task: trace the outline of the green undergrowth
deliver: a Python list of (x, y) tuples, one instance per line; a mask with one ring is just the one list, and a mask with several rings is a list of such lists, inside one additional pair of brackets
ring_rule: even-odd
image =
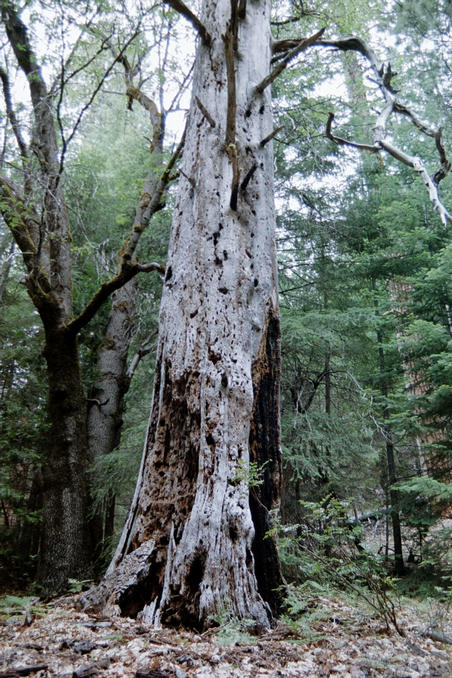
[(13, 620), (21, 621), (25, 624), (29, 622), (32, 618), (45, 616), (48, 611), (47, 606), (41, 602), (37, 596), (25, 595), (5, 595), (0, 597), (0, 620)]

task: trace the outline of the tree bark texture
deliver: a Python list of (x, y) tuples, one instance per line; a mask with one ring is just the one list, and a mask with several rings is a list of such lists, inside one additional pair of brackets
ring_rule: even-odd
[(90, 456), (86, 438), (86, 403), (82, 389), (79, 368), (77, 340), (72, 334), (61, 330), (47, 333), (45, 353), (49, 383), (48, 400), (49, 435), (44, 462), (42, 466), (43, 498), (43, 523), (38, 568), (38, 580), (46, 593), (64, 591), (69, 577), (83, 579), (90, 575), (94, 543), (92, 539), (89, 473), (92, 461)]
[[(272, 142), (261, 144), (272, 131), (270, 90), (256, 93), (255, 88), (268, 74), (271, 54), (270, 1), (250, 1), (240, 12), (237, 2), (205, 0), (201, 20), (210, 38), (199, 45), (177, 202), (174, 213), (160, 314), (159, 341), (153, 402), (141, 470), (129, 516), (108, 575), (110, 601), (118, 604), (125, 615), (141, 612), (143, 619), (155, 624), (182, 625), (203, 629), (225, 609), (267, 628), (279, 605), (280, 568), (274, 540), (264, 537), (269, 527), (269, 510), (278, 504), (280, 477), (279, 414), (279, 326), (274, 231)], [(143, 554), (146, 563), (139, 584), (136, 577), (115, 591), (115, 572), (121, 580), (121, 568), (127, 568), (134, 553)], [(262, 481), (253, 482), (252, 468), (262, 474)]]
[[(127, 375), (127, 361), (133, 326), (133, 316), (138, 292), (136, 279), (134, 278), (113, 295), (112, 305), (105, 333), (97, 353), (96, 370), (96, 379), (88, 401), (87, 430), (89, 450), (93, 459), (109, 454), (119, 445), (125, 394), (129, 390), (130, 381)], [(98, 550), (108, 546), (107, 541), (113, 536), (115, 496), (109, 491), (102, 505), (96, 512), (100, 541), (97, 546)]]

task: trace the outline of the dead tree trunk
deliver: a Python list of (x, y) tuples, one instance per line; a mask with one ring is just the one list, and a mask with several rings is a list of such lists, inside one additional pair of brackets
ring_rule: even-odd
[(266, 628), (279, 604), (280, 569), (274, 541), (263, 537), (269, 527), (269, 510), (278, 503), (280, 476), (279, 420), (279, 327), (274, 236), (272, 122), (269, 88), (258, 88), (269, 73), (271, 51), (270, 2), (205, 1), (201, 20), (191, 19), (202, 35), (195, 64), (193, 91), (178, 196), (174, 212), (160, 316), (159, 341), (153, 402), (142, 466), (127, 523), (106, 579), (86, 597), (86, 604), (118, 603), (123, 614), (141, 614), (147, 622), (203, 628), (211, 624), (214, 617), (228, 608), (239, 618), (251, 618)]

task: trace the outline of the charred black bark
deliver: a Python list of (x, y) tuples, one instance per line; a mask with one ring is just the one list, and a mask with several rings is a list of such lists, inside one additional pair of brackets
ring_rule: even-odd
[(281, 609), (282, 599), (281, 587), (283, 583), (275, 538), (266, 535), (271, 528), (270, 510), (278, 505), (281, 486), (281, 465), (279, 411), (280, 355), (280, 328), (278, 315), (271, 309), (268, 315), (268, 326), (263, 338), (260, 355), (253, 368), (254, 403), (249, 442), (250, 462), (254, 462), (262, 475), (262, 483), (250, 488), (249, 502), (255, 531), (253, 550), (255, 569), (259, 592), (263, 598), (270, 606), (274, 614), (278, 615)]

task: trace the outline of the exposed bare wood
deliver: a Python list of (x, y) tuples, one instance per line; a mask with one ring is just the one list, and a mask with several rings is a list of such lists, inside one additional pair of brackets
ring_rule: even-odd
[[(229, 21), (230, 0), (203, 3), (203, 21), (212, 28), (216, 54), (211, 54), (201, 46), (195, 62), (194, 91), (218, 125), (200, 124), (199, 107), (193, 95), (188, 122), (187, 139), (173, 220), (160, 315), (154, 396), (146, 444), (134, 498), (109, 574), (113, 575), (140, 545), (154, 541), (142, 582), (126, 577), (121, 595), (114, 579), (107, 586), (107, 599), (119, 605), (124, 615), (141, 610), (140, 619), (151, 623), (206, 628), (227, 599), (235, 616), (254, 619), (259, 628), (270, 625), (271, 607), (277, 612), (281, 579), (275, 545), (267, 538), (269, 511), (278, 494), (279, 436), (277, 376), (279, 372), (279, 323), (277, 303), (274, 237), (273, 170), (271, 143), (261, 148), (258, 143), (272, 129), (270, 91), (264, 92), (259, 106), (235, 126), (230, 117), (227, 141), (217, 135), (221, 123), (224, 136), (230, 99), (225, 49), (219, 44), (228, 30), (234, 52), (234, 38)], [(250, 71), (257, 74), (255, 82), (267, 75), (270, 56), (270, 0), (247, 3), (246, 21), (240, 24), (241, 58), (234, 54), (236, 110), (245, 114), (248, 101)], [(256, 163), (253, 185), (235, 213), (231, 208), (231, 156), (235, 149), (247, 172)], [(251, 501), (246, 481), (237, 482), (237, 469), (251, 460), (266, 462), (265, 492), (254, 493)], [(106, 600), (105, 591), (100, 597), (100, 606)], [(163, 477), (165, 485), (154, 479)]]
[[(330, 112), (326, 126), (326, 136), (336, 143), (349, 146), (374, 153), (380, 149), (385, 151), (399, 161), (414, 169), (419, 174), (427, 189), (430, 201), (439, 215), (444, 226), (452, 222), (451, 215), (441, 202), (438, 191), (438, 184), (447, 175), (451, 168), (451, 163), (448, 161), (442, 139), (441, 129), (435, 130), (421, 121), (409, 108), (397, 101), (396, 92), (392, 86), (391, 81), (395, 74), (392, 69), (390, 64), (379, 64), (374, 53), (360, 38), (351, 37), (340, 40), (334, 41), (319, 40), (312, 46), (322, 46), (331, 47), (344, 51), (350, 50), (359, 52), (369, 61), (375, 81), (379, 86), (384, 102), (383, 108), (378, 115), (374, 126), (373, 145), (348, 140), (332, 134), (331, 127), (335, 115)], [(408, 153), (397, 147), (387, 139), (387, 124), (393, 112), (402, 114), (409, 118), (418, 130), (427, 136), (433, 137), (439, 154), (441, 166), (439, 170), (431, 177), (421, 159)]]
[(154, 101), (138, 88), (132, 84), (128, 84), (126, 91), (127, 96), (132, 100), (136, 100), (149, 114), (153, 128), (153, 144), (156, 148), (156, 143), (154, 138), (156, 133), (161, 133), (162, 123), (162, 113), (159, 112)]
[(339, 145), (345, 145), (363, 150), (366, 150), (370, 152), (375, 153), (381, 150), (378, 145), (371, 145), (350, 141), (341, 137), (337, 136), (332, 133), (332, 123), (335, 117), (333, 112), (330, 112), (328, 118), (325, 133), (326, 137), (330, 139)]
[(419, 175), (427, 189), (430, 201), (436, 212), (437, 211), (444, 226), (452, 222), (452, 216), (442, 203), (439, 196), (438, 190), (438, 186), (430, 176), (423, 162), (419, 157), (409, 155), (400, 149), (395, 147), (386, 140), (380, 142), (380, 146), (396, 159), (413, 168)]
[(427, 630), (429, 631), (425, 631), (422, 635), (431, 639), (437, 642), (442, 642), (440, 643), (452, 645), (452, 636), (449, 636), (445, 634), (432, 630)]

